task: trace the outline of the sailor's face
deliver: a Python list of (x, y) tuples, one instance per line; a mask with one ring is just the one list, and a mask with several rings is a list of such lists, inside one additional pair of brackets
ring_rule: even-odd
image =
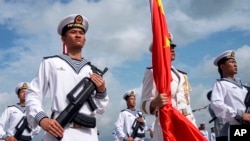
[(21, 89), (19, 92), (18, 96), (20, 100), (25, 100), (26, 89), (25, 91), (25, 89)]
[(174, 61), (176, 56), (175, 53), (175, 49), (172, 47), (170, 47), (171, 55), (171, 61)]
[(84, 45), (86, 40), (85, 38), (85, 34), (83, 30), (78, 28), (73, 28), (67, 31), (65, 36), (62, 36), (62, 39), (68, 48), (82, 48)]
[(130, 96), (127, 100), (127, 104), (132, 107), (134, 107), (136, 104), (136, 100), (135, 96)]
[(237, 63), (235, 59), (231, 59), (227, 60), (223, 65), (222, 63), (221, 68), (223, 72), (224, 73), (228, 75), (232, 75), (237, 74)]

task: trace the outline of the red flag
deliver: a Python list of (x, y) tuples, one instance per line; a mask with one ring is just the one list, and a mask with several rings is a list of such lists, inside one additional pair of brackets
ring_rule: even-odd
[(151, 8), (152, 30), (153, 34), (152, 57), (153, 75), (156, 85), (157, 89), (160, 94), (167, 94), (168, 98), (168, 104), (162, 107), (159, 112), (160, 122), (162, 129), (164, 141), (207, 141), (200, 132), (197, 127), (194, 126), (186, 117), (182, 115), (179, 111), (172, 107), (171, 98), (171, 91), (170, 84), (172, 80), (171, 73), (171, 63), (170, 44), (170, 40), (169, 42), (170, 36), (168, 30), (166, 21), (164, 11), (161, 0), (150, 0), (151, 4)]

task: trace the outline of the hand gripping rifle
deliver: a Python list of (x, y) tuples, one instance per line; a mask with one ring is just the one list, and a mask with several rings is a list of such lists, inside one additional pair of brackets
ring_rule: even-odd
[(14, 136), (18, 141), (22, 135), (23, 132), (26, 128), (30, 133), (31, 131), (31, 129), (28, 125), (27, 118), (28, 117), (24, 116), (22, 118), (15, 127), (16, 131), (15, 135)]
[(144, 123), (139, 122), (138, 119), (143, 117), (142, 114), (143, 113), (138, 112), (139, 117), (134, 120), (132, 127), (133, 132), (132, 132), (131, 136), (134, 140), (137, 136), (137, 135), (139, 128), (142, 129), (143, 129)]
[[(68, 99), (70, 103), (67, 106), (59, 115), (56, 119), (61, 126), (64, 127), (69, 123), (72, 122), (85, 102), (88, 102), (89, 104), (89, 105), (93, 105), (95, 106), (90, 106), (91, 108), (92, 111), (96, 109), (97, 107), (92, 99), (91, 94), (93, 94), (94, 90), (96, 90), (96, 86), (95, 85), (90, 78), (86, 77), (85, 77), (71, 90), (67, 96), (67, 100)], [(96, 73), (100, 75), (101, 76), (103, 76), (104, 73), (107, 72), (108, 68), (106, 68), (102, 71), (95, 67), (96, 66), (91, 65), (91, 66), (93, 73)], [(77, 94), (75, 98), (74, 96), (76, 92), (82, 85), (82, 88), (78, 94)], [(59, 140), (62, 138), (56, 138)]]

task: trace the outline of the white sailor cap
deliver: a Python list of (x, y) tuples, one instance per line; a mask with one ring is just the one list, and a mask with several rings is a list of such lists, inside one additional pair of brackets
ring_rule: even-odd
[[(171, 32), (169, 32), (170, 40), (169, 38), (170, 44), (170, 48), (174, 49), (177, 45), (173, 43), (173, 36)], [(149, 51), (152, 52), (152, 48), (153, 44), (152, 42), (149, 47)]]
[(235, 52), (232, 50), (229, 50), (225, 51), (219, 55), (219, 56), (215, 58), (214, 63), (215, 66), (218, 66), (226, 61), (226, 60), (231, 59), (235, 59)]
[(85, 34), (88, 30), (89, 24), (88, 25), (88, 20), (85, 16), (77, 14), (73, 14), (71, 15), (70, 15), (62, 19), (62, 20), (58, 25), (58, 29), (57, 27), (58, 35), (59, 33), (62, 37), (69, 29), (75, 28), (79, 28), (83, 30)]
[[(173, 49), (178, 45), (174, 44), (172, 40), (170, 38), (170, 48)], [(151, 43), (149, 49), (150, 52), (152, 52), (152, 49), (153, 43)]]
[(15, 90), (16, 94), (19, 94), (19, 91), (22, 89), (28, 89), (29, 85), (27, 82), (22, 82), (17, 85)]
[(134, 90), (130, 90), (124, 94), (123, 99), (126, 100), (131, 96), (134, 96), (135, 98), (136, 95)]
[(205, 122), (201, 122), (203, 123), (200, 123), (200, 126), (205, 125)]

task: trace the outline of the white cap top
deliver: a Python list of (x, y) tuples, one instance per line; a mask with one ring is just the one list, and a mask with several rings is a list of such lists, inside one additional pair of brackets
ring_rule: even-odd
[(83, 29), (85, 33), (88, 31), (89, 23), (88, 25), (88, 20), (85, 16), (77, 14), (73, 14), (71, 15), (70, 15), (62, 19), (62, 20), (58, 25), (58, 26), (57, 30), (58, 34), (62, 35), (65, 34), (66, 31), (72, 28), (78, 28)]
[(26, 82), (22, 82), (18, 84), (15, 89), (16, 94), (18, 94), (19, 90), (22, 89), (27, 89), (29, 87), (29, 83)]
[(226, 51), (225, 51), (219, 55), (219, 56), (215, 58), (214, 63), (215, 67), (216, 65), (217, 67), (220, 62), (221, 61), (225, 59), (227, 60), (230, 59), (235, 59), (235, 52), (232, 50), (228, 50)]
[(126, 100), (127, 100), (128, 97), (132, 96), (136, 96), (135, 91), (134, 90), (130, 90), (124, 94), (123, 99)]

